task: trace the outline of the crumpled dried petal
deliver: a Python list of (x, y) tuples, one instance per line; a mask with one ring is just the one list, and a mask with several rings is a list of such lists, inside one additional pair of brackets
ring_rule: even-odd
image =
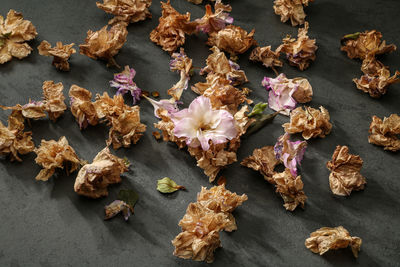
[(238, 206), (248, 199), (246, 195), (239, 196), (235, 193), (226, 190), (224, 185), (211, 187), (210, 191), (203, 187), (201, 191), (198, 195), (197, 202), (189, 204), (185, 215), (179, 223), (183, 231), (171, 242), (175, 247), (174, 255), (181, 258), (190, 259), (197, 261), (205, 261), (209, 263), (213, 262), (214, 258), (214, 251), (221, 246), (221, 242), (219, 238), (219, 232), (224, 230), (227, 231), (232, 231), (237, 229), (234, 218), (231, 213)]
[(161, 1), (162, 15), (159, 19), (159, 24), (150, 34), (150, 40), (158, 45), (162, 47), (162, 49), (170, 53), (172, 53), (185, 43), (185, 34), (191, 34), (195, 31), (197, 23), (193, 22), (190, 22), (190, 13), (188, 12), (184, 15), (181, 14), (174, 9), (170, 4), (170, 0), (166, 3)]
[(24, 118), (21, 111), (13, 111), (8, 118), (8, 125), (6, 128), (0, 121), (0, 155), (10, 155), (10, 161), (16, 160), (21, 162), (23, 160), (17, 155), (19, 154), (23, 155), (31, 152), (34, 150), (35, 146), (32, 140), (32, 132), (24, 132)]
[(136, 84), (133, 80), (136, 74), (136, 71), (132, 68), (131, 68), (127, 65), (121, 73), (114, 74), (114, 80), (110, 81), (110, 86), (118, 89), (116, 93), (118, 96), (119, 94), (123, 95), (129, 92), (130, 92), (133, 99), (133, 105), (135, 105), (140, 99), (142, 92), (142, 91)]
[(364, 189), (366, 183), (366, 179), (359, 173), (362, 167), (363, 161), (360, 156), (356, 155), (349, 154), (349, 150), (347, 146), (337, 146), (332, 156), (331, 161), (327, 162), (327, 167), (331, 172), (329, 179), (330, 187), (333, 193), (337, 195), (344, 196), (348, 196), (354, 190), (356, 191)]
[(290, 19), (292, 26), (295, 26), (304, 24), (306, 15), (304, 12), (303, 6), (308, 6), (308, 2), (313, 2), (313, 0), (275, 0), (274, 3), (274, 8), (275, 14), (280, 15), (281, 17), (281, 21), (284, 22), (288, 21)]
[(81, 129), (83, 129), (90, 125), (94, 126), (94, 125), (98, 124), (99, 120), (96, 109), (93, 102), (91, 102), (92, 94), (91, 92), (84, 88), (82, 88), (76, 85), (71, 85), (69, 92), (70, 102), (70, 106), (71, 112), (76, 119)]
[(108, 195), (107, 187), (111, 184), (120, 183), (121, 179), (120, 175), (128, 170), (128, 167), (124, 159), (122, 159), (110, 153), (109, 147), (106, 147), (96, 155), (91, 164), (87, 164), (82, 167), (79, 171), (75, 181), (74, 187), (74, 191), (80, 195), (92, 198), (99, 198)]
[(123, 201), (120, 200), (116, 200), (104, 207), (105, 211), (105, 220), (111, 219), (120, 213), (122, 213), (124, 217), (124, 218), (126, 222), (133, 213), (134, 212), (132, 207)]
[(147, 19), (152, 17), (151, 12), (148, 10), (152, 3), (152, 0), (103, 0), (104, 3), (96, 2), (97, 7), (101, 9), (107, 13), (113, 14), (115, 17), (109, 21), (109, 24), (113, 24), (121, 21), (128, 23), (133, 23)]
[(21, 59), (25, 58), (31, 53), (32, 49), (26, 42), (34, 39), (37, 34), (36, 29), (32, 23), (28, 20), (24, 20), (22, 13), (10, 9), (5, 20), (3, 16), (0, 16), (0, 64), (3, 64), (9, 61), (14, 57)]
[(47, 181), (54, 173), (56, 168), (64, 169), (64, 165), (65, 166), (67, 174), (71, 173), (78, 169), (80, 165), (81, 161), (76, 154), (74, 149), (69, 145), (67, 140), (65, 136), (62, 136), (58, 141), (52, 140), (47, 141), (42, 139), (40, 147), (34, 149), (34, 151), (37, 155), (35, 161), (43, 168), (36, 177), (36, 180)]
[(342, 226), (332, 228), (330, 227), (325, 227), (321, 228), (310, 234), (310, 237), (305, 240), (305, 246), (309, 249), (314, 253), (318, 253), (322, 255), (330, 250), (336, 250), (342, 248), (351, 247), (354, 256), (357, 258), (362, 242), (361, 238), (354, 236), (355, 237), (350, 236), (350, 233)]
[(305, 107), (305, 109), (299, 107), (293, 110), (290, 114), (290, 122), (282, 125), (284, 128), (285, 132), (292, 134), (297, 133), (302, 133), (303, 138), (307, 140), (311, 138), (319, 137), (323, 138), (331, 132), (332, 126), (330, 122), (330, 116), (328, 110), (321, 106), (319, 110), (309, 107)]
[(242, 54), (246, 52), (249, 48), (257, 44), (256, 40), (253, 37), (255, 32), (254, 28), (249, 34), (243, 29), (238, 26), (228, 25), (223, 29), (217, 32), (210, 33), (208, 38), (207, 45), (212, 46), (216, 46), (220, 49), (229, 53), (232, 55)]
[(393, 44), (387, 45), (385, 40), (382, 41), (382, 33), (375, 30), (370, 30), (372, 31), (367, 31), (360, 33), (359, 32), (352, 34), (345, 35), (341, 40), (342, 44), (341, 51), (345, 51), (350, 59), (356, 58), (363, 59), (367, 57), (368, 54), (378, 55), (382, 54), (389, 53), (396, 50), (396, 46)]
[(244, 159), (240, 164), (244, 166), (260, 172), (269, 183), (273, 183), (272, 177), (275, 173), (275, 167), (280, 164), (280, 160), (276, 158), (274, 148), (274, 146), (266, 146), (259, 149), (254, 150), (252, 155)]
[(56, 84), (52, 81), (45, 81), (42, 86), (43, 92), (44, 101), (45, 101), (46, 110), (48, 113), (50, 119), (55, 122), (64, 112), (67, 108), (66, 104), (64, 102), (65, 98), (63, 92), (63, 88), (64, 90), (63, 84), (60, 82)]
[(249, 58), (251, 61), (258, 62), (262, 62), (265, 67), (273, 69), (276, 73), (275, 67), (281, 67), (283, 66), (283, 62), (279, 59), (280, 53), (281, 52), (277, 49), (274, 51), (271, 50), (271, 46), (267, 46), (263, 47), (257, 47), (253, 49), (251, 53)]
[(77, 52), (74, 48), (71, 48), (76, 44), (72, 43), (68, 45), (63, 45), (62, 42), (57, 42), (55, 47), (51, 47), (51, 44), (45, 40), (41, 42), (41, 43), (38, 47), (39, 54), (45, 56), (53, 56), (54, 58), (52, 64), (53, 65), (58, 69), (64, 71), (68, 71), (70, 70), (70, 66), (68, 61), (71, 55)]
[(185, 53), (183, 48), (180, 48), (180, 52), (178, 53), (173, 53), (171, 57), (173, 58), (170, 62), (170, 69), (171, 71), (175, 71), (180, 73), (180, 80), (173, 87), (168, 90), (168, 94), (172, 96), (175, 100), (179, 100), (180, 99), (183, 92), (183, 91), (187, 89), (190, 78), (190, 72), (192, 68), (192, 59), (188, 57)]
[(312, 61), (315, 61), (316, 57), (315, 53), (318, 48), (316, 45), (316, 39), (309, 39), (308, 33), (309, 25), (306, 21), (303, 28), (299, 28), (297, 39), (293, 38), (289, 35), (283, 39), (283, 43), (276, 50), (285, 53), (290, 65), (298, 68), (301, 70), (307, 69)]
[(229, 4), (226, 5), (222, 4), (221, 0), (216, 0), (214, 7), (215, 12), (213, 14), (212, 10), (211, 5), (205, 5), (206, 11), (205, 15), (201, 18), (194, 21), (197, 23), (196, 30), (197, 31), (203, 32), (208, 34), (217, 32), (225, 28), (227, 24), (233, 24), (233, 18), (229, 16), (229, 12), (231, 12), (232, 8)]
[(3, 106), (0, 105), (0, 108), (7, 110), (20, 111), (23, 117), (27, 119), (34, 119), (34, 120), (46, 117), (45, 109), (46, 111), (46, 105), (44, 101), (32, 101), (30, 100), (27, 104), (23, 105), (17, 104), (14, 106), (9, 107)]
[(126, 23), (121, 22), (111, 26), (109, 30), (107, 25), (98, 31), (94, 32), (90, 30), (87, 32), (87, 36), (84, 44), (79, 45), (80, 49), (80, 54), (85, 55), (95, 60), (100, 59), (107, 61), (107, 66), (119, 66), (113, 57), (117, 54), (124, 44), (128, 33)]
[(370, 134), (368, 138), (369, 143), (376, 144), (374, 145), (384, 146), (384, 150), (388, 150), (394, 152), (400, 150), (400, 140), (398, 136), (400, 133), (400, 116), (396, 114), (391, 114), (387, 119), (385, 116), (383, 120), (375, 116), (372, 117), (372, 121), (370, 125), (369, 132)]
[(296, 141), (294, 142), (290, 141), (290, 135), (286, 133), (279, 137), (277, 142), (274, 147), (275, 156), (283, 163), (286, 168), (290, 170), (293, 177), (297, 176), (297, 164), (301, 165), (300, 164), (303, 158), (305, 151), (307, 147), (307, 141)]

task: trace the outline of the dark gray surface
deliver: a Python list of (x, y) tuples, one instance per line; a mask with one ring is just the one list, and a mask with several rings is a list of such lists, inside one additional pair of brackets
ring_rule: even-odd
[[(400, 112), (400, 85), (394, 85), (382, 99), (376, 100), (356, 89), (351, 79), (360, 76), (360, 61), (348, 59), (339, 49), (339, 41), (342, 35), (367, 29), (376, 29), (382, 32), (385, 40), (400, 46), (400, 0), (318, 0), (306, 9), (310, 26), (310, 36), (316, 38), (319, 47), (316, 61), (303, 73), (285, 63), (282, 71), (290, 78), (301, 76), (308, 78), (314, 89), (313, 107), (324, 106), (330, 111), (333, 128), (332, 133), (324, 139), (310, 140), (301, 168), (304, 190), (308, 198), (305, 209), (288, 212), (282, 206), (282, 200), (259, 174), (236, 163), (221, 173), (228, 178), (227, 188), (235, 192), (248, 194), (249, 200), (234, 212), (239, 231), (221, 234), (223, 248), (216, 251), (214, 266), (399, 266), (400, 236), (399, 230), (400, 154), (390, 153), (367, 142), (370, 117), (375, 114), (381, 117)], [(48, 182), (39, 182), (34, 179), (40, 167), (34, 163), (34, 153), (23, 157), (24, 163), (11, 163), (2, 159), (0, 166), (0, 219), (0, 266), (198, 266), (207, 264), (178, 259), (172, 255), (173, 247), (170, 242), (180, 231), (177, 224), (184, 214), (188, 204), (194, 200), (201, 186), (210, 186), (207, 179), (187, 152), (178, 150), (175, 145), (156, 141), (151, 135), (155, 119), (150, 105), (144, 101), (140, 103), (142, 119), (149, 129), (137, 145), (115, 152), (120, 156), (126, 156), (132, 163), (131, 171), (124, 175), (122, 184), (111, 187), (109, 197), (97, 200), (90, 200), (79, 196), (72, 190), (76, 172), (68, 177), (60, 173)], [(32, 44), (35, 49), (29, 57), (21, 61), (15, 60), (0, 66), (0, 104), (12, 105), (41, 97), (41, 85), (44, 80), (62, 81), (65, 87), (65, 96), (72, 83), (90, 89), (93, 93), (116, 92), (107, 85), (115, 70), (107, 69), (104, 62), (92, 60), (79, 54), (72, 55), (70, 73), (59, 73), (51, 64), (51, 58), (39, 56), (36, 48), (43, 39), (53, 44), (57, 41), (82, 43), (88, 29), (98, 30), (111, 18), (95, 6), (95, 0), (1, 0), (0, 14), (5, 15), (11, 8), (19, 11), (36, 26), (39, 34)], [(128, 41), (115, 59), (122, 66), (128, 64), (137, 70), (137, 85), (146, 90), (158, 90), (165, 98), (167, 89), (179, 79), (179, 75), (168, 70), (169, 55), (149, 41), (149, 33), (158, 23), (160, 4), (155, 0), (151, 8), (153, 19), (129, 26)], [(288, 32), (296, 36), (297, 29), (281, 22), (273, 12), (272, 1), (260, 0), (232, 0), (234, 23), (248, 30), (256, 28), (256, 38), (262, 46), (271, 44), (274, 49)], [(37, 146), (41, 139), (57, 139), (64, 134), (80, 156), (90, 161), (104, 146), (108, 130), (104, 126), (91, 127), (81, 132), (69, 110), (56, 124), (47, 120), (33, 121), (32, 126), (34, 142)], [(329, 172), (325, 166), (337, 144), (350, 146), (350, 153), (359, 154), (364, 160), (363, 174), (369, 183), (364, 191), (354, 193), (349, 197), (334, 197), (330, 191), (328, 181)], [(364, 240), (359, 258), (354, 259), (349, 249), (327, 253), (323, 258), (305, 249), (304, 241), (310, 233), (320, 227), (341, 225)], [(141, 197), (135, 208), (135, 214), (126, 224), (121, 217), (103, 222), (103, 206), (115, 199), (120, 188), (134, 188)], [(283, 133), (281, 125), (289, 119), (280, 115), (274, 123), (244, 142), (238, 153), (239, 161), (251, 154), (254, 148), (274, 144), (277, 137)], [(272, 72), (248, 61), (248, 53), (241, 56), (239, 62), (250, 80), (247, 86), (253, 90), (251, 97), (255, 102), (267, 100), (267, 93), (260, 85), (263, 75), (273, 76)], [(205, 35), (188, 37), (185, 48), (197, 67), (202, 67), (209, 52), (205, 43)], [(156, 192), (156, 180), (168, 176), (189, 189), (167, 196)], [(191, 11), (193, 19), (203, 15), (203, 6), (196, 6), (183, 0), (173, 0), (171, 4), (181, 12)], [(381, 60), (393, 70), (400, 69), (400, 52), (394, 52)], [(196, 95), (188, 89), (182, 98), (187, 105)], [(0, 112), (2, 122), (6, 121), (9, 112)], [(203, 80), (199, 75), (195, 75), (191, 83)]]

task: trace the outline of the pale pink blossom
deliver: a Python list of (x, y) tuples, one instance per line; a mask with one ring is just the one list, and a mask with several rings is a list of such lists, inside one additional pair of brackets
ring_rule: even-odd
[(176, 100), (174, 98), (168, 99), (162, 99), (158, 101), (154, 101), (156, 100), (150, 98), (143, 95), (144, 98), (146, 99), (153, 105), (154, 109), (154, 115), (158, 118), (160, 118), (157, 113), (157, 112), (160, 108), (164, 109), (171, 115), (179, 111), (177, 104), (178, 104)]
[(283, 73), (275, 78), (264, 77), (262, 84), (266, 89), (269, 93), (269, 97), (268, 102), (270, 108), (276, 111), (280, 111), (281, 114), (285, 115), (289, 115), (290, 111), (294, 109), (297, 103), (293, 96), (294, 92), (298, 89), (298, 84), (292, 83), (290, 87), (286, 82), (287, 78)]
[(297, 163), (299, 166), (303, 158), (307, 145), (307, 141), (297, 141), (293, 142), (289, 140), (290, 136), (287, 132), (285, 134), (279, 137), (277, 142), (274, 147), (274, 150), (276, 158), (282, 161), (285, 167), (289, 169), (292, 175), (295, 177), (297, 176)]

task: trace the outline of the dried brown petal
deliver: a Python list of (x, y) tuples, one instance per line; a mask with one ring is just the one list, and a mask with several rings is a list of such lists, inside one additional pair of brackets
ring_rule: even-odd
[(35, 158), (36, 163), (43, 167), (43, 168), (36, 177), (36, 181), (37, 180), (47, 181), (54, 173), (56, 168), (60, 168), (63, 169), (65, 165), (67, 174), (73, 172), (79, 168), (80, 164), (80, 160), (76, 154), (74, 149), (69, 145), (67, 140), (64, 135), (58, 141), (52, 140), (48, 141), (42, 140), (40, 147), (34, 149), (34, 151), (37, 155), (36, 160)]
[(400, 150), (400, 140), (398, 136), (400, 133), (400, 116), (396, 114), (392, 114), (387, 118), (381, 119), (376, 116), (373, 116), (369, 131), (370, 134), (368, 138), (369, 143), (376, 144), (374, 145), (384, 146), (384, 150), (396, 151)]
[(256, 62), (262, 62), (265, 67), (268, 68), (272, 68), (276, 72), (275, 67), (281, 67), (283, 66), (283, 62), (279, 59), (280, 54), (280, 50), (279, 52), (278, 49), (274, 51), (271, 50), (271, 46), (266, 46), (264, 47), (258, 47), (254, 48), (250, 55), (249, 59)]
[(255, 32), (254, 28), (249, 34), (243, 29), (238, 26), (230, 25), (221, 30), (215, 33), (210, 33), (207, 43), (210, 46), (216, 46), (220, 49), (229, 53), (232, 55), (241, 54), (245, 53), (249, 48), (257, 44), (256, 40), (253, 37)]
[(103, 0), (104, 3), (96, 2), (97, 7), (108, 13), (112, 14), (116, 17), (109, 21), (109, 24), (113, 24), (122, 21), (128, 23), (132, 23), (144, 20), (152, 17), (151, 13), (149, 10), (150, 5), (152, 4), (152, 0)]
[(313, 0), (275, 0), (274, 3), (274, 8), (275, 14), (280, 15), (281, 17), (281, 21), (284, 22), (288, 21), (290, 19), (292, 26), (294, 26), (301, 25), (305, 23), (305, 19), (306, 15), (304, 12), (303, 7), (303, 5), (307, 7), (309, 2), (313, 2)]
[(313, 92), (312, 87), (308, 80), (305, 78), (298, 77), (293, 79), (292, 78), (292, 82), (298, 86), (296, 91), (293, 93), (292, 97), (299, 103), (306, 103), (311, 101), (312, 100)]
[(366, 183), (366, 179), (360, 173), (363, 162), (360, 156), (356, 155), (349, 154), (349, 150), (347, 146), (337, 146), (332, 156), (331, 161), (327, 162), (327, 167), (331, 172), (329, 179), (330, 187), (333, 193), (337, 195), (344, 196), (348, 196), (354, 190), (358, 191), (364, 189)]
[(297, 39), (293, 38), (292, 39), (289, 35), (283, 39), (283, 43), (276, 50), (285, 53), (290, 65), (294, 66), (302, 70), (307, 69), (312, 61), (315, 61), (316, 57), (315, 53), (318, 48), (316, 45), (316, 39), (309, 39), (309, 36), (307, 35), (309, 27), (308, 22), (305, 21), (304, 28), (299, 28)]
[(183, 92), (183, 91), (187, 89), (189, 80), (190, 80), (190, 72), (192, 69), (192, 59), (187, 56), (184, 51), (184, 48), (180, 48), (180, 52), (178, 53), (173, 53), (171, 57), (173, 58), (170, 62), (170, 69), (171, 71), (175, 71), (180, 73), (180, 80), (171, 88), (167, 91), (168, 94), (172, 96), (175, 100), (179, 100), (180, 99)]
[(253, 155), (246, 158), (241, 162), (241, 165), (245, 166), (261, 173), (268, 182), (273, 183), (273, 179), (272, 177), (275, 173), (274, 169), (281, 161), (276, 158), (274, 150), (274, 146), (266, 146), (259, 149), (255, 149), (253, 152)]
[(206, 10), (205, 15), (201, 18), (195, 20), (196, 24), (196, 31), (200, 31), (209, 34), (217, 32), (226, 27), (226, 24), (229, 24), (233, 22), (233, 20), (228, 13), (232, 11), (232, 7), (228, 4), (223, 4), (220, 0), (216, 0), (214, 7), (214, 13), (212, 10), (211, 5), (208, 4), (205, 6)]
[(91, 164), (87, 164), (82, 167), (79, 172), (76, 178), (74, 186), (74, 191), (79, 194), (92, 198), (97, 198), (108, 195), (107, 188), (109, 184), (121, 183), (121, 179), (120, 175), (128, 170), (125, 160), (118, 157), (110, 153), (109, 147), (106, 147), (96, 155)]
[(351, 247), (354, 256), (357, 258), (362, 242), (361, 238), (357, 237), (352, 237), (346, 229), (342, 225), (334, 228), (326, 227), (321, 228), (314, 232), (309, 235), (311, 236), (305, 240), (305, 246), (313, 252), (322, 255), (330, 250), (336, 250), (342, 248)]
[(330, 122), (330, 116), (328, 110), (321, 106), (319, 110), (309, 107), (305, 107), (305, 109), (299, 107), (293, 110), (290, 114), (290, 122), (282, 125), (287, 133), (293, 134), (302, 132), (303, 138), (307, 140), (311, 138), (319, 137), (323, 138), (331, 132), (332, 126)]
[(98, 124), (99, 120), (94, 104), (91, 100), (92, 96), (91, 92), (87, 90), (76, 85), (72, 85), (69, 91), (70, 102), (71, 108), (71, 112), (76, 119), (81, 129), (86, 128), (89, 124), (94, 125)]
[(74, 48), (71, 48), (76, 44), (72, 43), (68, 45), (63, 45), (62, 42), (57, 42), (55, 47), (51, 47), (50, 43), (44, 40), (38, 47), (39, 54), (45, 56), (53, 56), (54, 58), (52, 64), (58, 69), (64, 71), (68, 71), (70, 70), (70, 66), (68, 61), (71, 55), (77, 52)]
[(56, 121), (64, 112), (67, 108), (67, 107), (64, 102), (65, 98), (63, 94), (63, 90), (64, 88), (62, 83), (61, 82), (56, 84), (52, 81), (45, 81), (42, 86), (44, 99), (45, 101), (46, 109), (47, 113), (48, 111), (49, 117), (52, 121)]
[(109, 30), (107, 25), (102, 28), (101, 30), (94, 32), (90, 30), (87, 32), (87, 36), (84, 44), (79, 45), (80, 49), (80, 54), (85, 55), (93, 59), (102, 59), (106, 61), (108, 66), (115, 66), (119, 67), (113, 58), (119, 51), (125, 43), (128, 32), (126, 28), (127, 24), (122, 22), (112, 25)]
[(155, 132), (152, 132), (152, 134), (155, 138), (156, 139), (158, 140), (161, 139), (161, 133), (157, 131), (153, 131)]
[(8, 13), (6, 20), (0, 15), (0, 64), (3, 64), (9, 61), (14, 57), (21, 59), (27, 57), (31, 53), (32, 49), (26, 42), (35, 38), (37, 34), (36, 29), (33, 25), (29, 20), (24, 20), (22, 13), (17, 12), (11, 9)]
[(22, 106), (22, 105), (18, 104), (14, 106), (10, 107), (2, 106), (0, 104), (0, 108), (4, 109), (5, 110), (10, 110), (17, 111), (21, 112), (21, 113), (24, 118), (31, 119), (39, 119), (47, 116), (45, 112), (46, 108), (46, 104), (44, 102), (40, 101), (30, 101), (29, 103)]

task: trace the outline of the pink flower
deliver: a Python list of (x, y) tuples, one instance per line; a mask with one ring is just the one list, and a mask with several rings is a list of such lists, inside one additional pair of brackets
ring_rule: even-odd
[(142, 96), (146, 99), (153, 105), (154, 109), (154, 115), (158, 118), (160, 118), (157, 113), (157, 112), (160, 108), (164, 109), (171, 115), (179, 111), (178, 107), (177, 106), (178, 103), (176, 102), (174, 98), (168, 99), (162, 99), (158, 101), (156, 101), (144, 95)]
[(180, 138), (185, 136), (186, 140), (186, 144), (191, 147), (196, 147), (201, 146), (204, 151), (207, 151), (210, 147), (209, 141), (211, 140), (213, 144), (220, 144), (232, 139), (237, 136), (237, 131), (234, 118), (228, 111), (222, 110), (213, 110), (209, 98), (202, 96), (200, 96), (192, 101), (188, 108), (173, 114), (171, 118), (174, 123), (174, 135)]
[(125, 68), (123, 72), (114, 75), (114, 80), (110, 81), (110, 86), (119, 89), (116, 93), (118, 96), (119, 94), (123, 95), (129, 92), (131, 93), (133, 100), (133, 104), (135, 105), (140, 99), (141, 94), (142, 92), (141, 90), (136, 84), (133, 80), (136, 74), (136, 72), (132, 67), (132, 70), (129, 66), (125, 66)]
[(297, 164), (301, 165), (300, 164), (305, 152), (307, 145), (307, 141), (297, 141), (293, 142), (289, 140), (290, 135), (286, 133), (279, 137), (277, 142), (274, 147), (275, 154), (276, 158), (282, 161), (285, 167), (289, 169), (292, 175), (295, 177), (297, 176)]

